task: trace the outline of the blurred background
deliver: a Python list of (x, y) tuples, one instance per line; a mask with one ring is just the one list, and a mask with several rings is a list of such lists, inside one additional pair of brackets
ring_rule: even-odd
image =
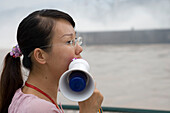
[[(31, 0), (27, 1), (21, 0), (0, 0), (0, 53), (1, 71), (4, 56), (9, 52), (11, 48), (17, 44), (16, 37), (16, 33), (18, 25), (23, 18), (33, 11), (46, 8), (51, 8), (60, 10), (68, 13), (72, 16), (76, 23), (75, 29), (82, 38), (84, 42), (82, 55), (89, 63), (91, 67), (91, 72), (95, 79), (98, 88), (104, 96), (103, 106), (134, 108), (153, 109), (166, 110), (170, 110), (170, 37), (170, 0)], [(64, 104), (77, 105), (77, 102), (72, 102), (66, 99), (60, 93), (58, 101)]]

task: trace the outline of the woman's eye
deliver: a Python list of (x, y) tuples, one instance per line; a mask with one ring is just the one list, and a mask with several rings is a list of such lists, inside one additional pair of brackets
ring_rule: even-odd
[(68, 41), (67, 40), (67, 44), (72, 44), (72, 40)]

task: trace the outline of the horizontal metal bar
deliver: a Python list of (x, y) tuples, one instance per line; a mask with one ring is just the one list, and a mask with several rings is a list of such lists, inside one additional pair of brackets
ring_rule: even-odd
[(79, 110), (79, 106), (73, 105), (62, 105), (62, 108), (68, 110)]
[(102, 107), (103, 111), (114, 112), (112, 111), (117, 112), (125, 112), (138, 113), (170, 113), (170, 111), (163, 110), (159, 110), (147, 109), (142, 109), (128, 108), (124, 108), (110, 107)]
[[(141, 109), (129, 108), (125, 108), (111, 107), (102, 107), (103, 111), (112, 112), (124, 112), (139, 113), (170, 113), (170, 111), (163, 110), (159, 110), (147, 109)], [(62, 105), (63, 109), (68, 110), (79, 110), (79, 106), (73, 105)]]

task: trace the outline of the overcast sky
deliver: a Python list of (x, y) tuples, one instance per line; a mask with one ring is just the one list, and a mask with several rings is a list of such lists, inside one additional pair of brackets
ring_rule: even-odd
[(0, 48), (6, 48), (11, 47), (16, 44), (16, 33), (18, 25), (23, 18), (33, 11), (38, 9), (51, 8), (56, 9), (67, 12), (72, 16), (76, 23), (76, 31), (95, 31), (120, 30), (141, 29), (163, 29), (170, 28), (170, 0), (0, 0), (0, 35), (1, 41)]

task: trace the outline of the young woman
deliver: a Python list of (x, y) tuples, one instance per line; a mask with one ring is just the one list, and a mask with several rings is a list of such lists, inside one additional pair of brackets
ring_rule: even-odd
[[(0, 90), (0, 113), (63, 113), (63, 110), (58, 107), (57, 102), (58, 83), (61, 76), (68, 68), (69, 64), (73, 58), (81, 58), (82, 47), (79, 44), (80, 38), (77, 38), (74, 28), (75, 24), (72, 18), (67, 14), (63, 12), (56, 10), (47, 9), (45, 10), (35, 11), (23, 19), (18, 28), (17, 34), (17, 38), (18, 44), (6, 55), (4, 67), (1, 75)], [(103, 97), (96, 88), (93, 94), (88, 100), (79, 103), (80, 113), (96, 113), (101, 106), (102, 100), (103, 102)], [(20, 56), (23, 55), (22, 65), (30, 71), (30, 72), (27, 80), (25, 84), (22, 77), (21, 69)]]

